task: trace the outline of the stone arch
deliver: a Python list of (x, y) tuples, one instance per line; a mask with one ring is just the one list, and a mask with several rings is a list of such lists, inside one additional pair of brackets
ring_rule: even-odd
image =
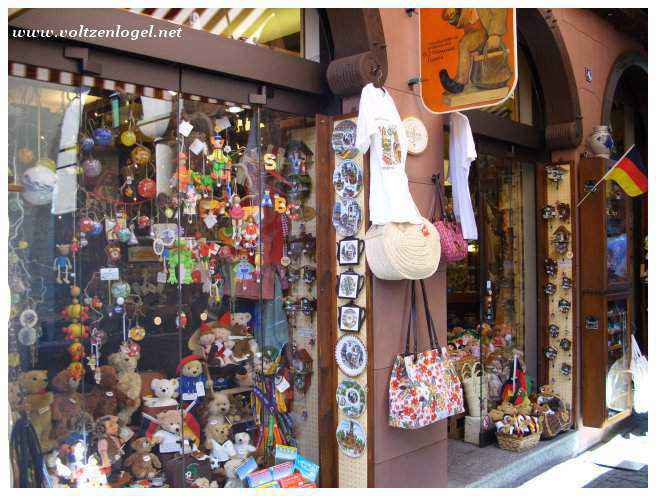
[(647, 59), (645, 55), (639, 52), (633, 51), (621, 54), (614, 63), (607, 80), (602, 105), (601, 123), (605, 125), (610, 125), (611, 111), (617, 88), (623, 76), (627, 75), (631, 77), (633, 85), (635, 89), (633, 92), (641, 104), (637, 109), (646, 130), (647, 128), (647, 76), (648, 72), (647, 65)]
[(582, 117), (577, 85), (570, 58), (557, 21), (551, 9), (517, 9), (517, 25), (533, 60), (543, 93), (543, 107), (545, 122), (545, 144), (548, 150), (568, 149), (575, 148), (582, 142)]

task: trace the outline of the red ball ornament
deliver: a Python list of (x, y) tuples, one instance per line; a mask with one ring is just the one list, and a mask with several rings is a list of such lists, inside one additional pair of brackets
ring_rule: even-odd
[(94, 223), (92, 219), (88, 217), (83, 217), (80, 221), (80, 231), (84, 233), (87, 233), (91, 231), (94, 227)]
[(138, 227), (143, 229), (144, 228), (149, 226), (150, 224), (150, 219), (149, 217), (145, 215), (140, 215), (142, 216), (139, 216), (137, 221)]
[(156, 193), (156, 183), (154, 180), (146, 178), (141, 180), (138, 184), (138, 192), (140, 196), (146, 199), (151, 199), (155, 197)]
[(200, 270), (196, 269), (197, 270), (193, 270), (191, 275), (192, 277), (193, 282), (197, 284), (200, 283), (201, 283), (201, 274)]

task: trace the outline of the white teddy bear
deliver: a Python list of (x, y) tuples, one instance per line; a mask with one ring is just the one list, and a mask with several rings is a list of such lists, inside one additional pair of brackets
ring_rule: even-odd
[(234, 435), (234, 448), (237, 454), (235, 458), (243, 460), (247, 458), (250, 454), (256, 451), (256, 448), (250, 444), (250, 435), (245, 432), (241, 432)]
[(151, 389), (155, 396), (143, 397), (143, 404), (147, 407), (156, 407), (177, 406), (178, 388), (178, 379), (175, 378), (171, 379), (153, 379), (151, 382)]

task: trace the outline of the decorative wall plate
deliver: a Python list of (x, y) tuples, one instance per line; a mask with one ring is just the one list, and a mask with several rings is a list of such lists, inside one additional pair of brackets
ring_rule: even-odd
[(355, 148), (355, 144), (357, 125), (353, 120), (348, 119), (337, 123), (333, 131), (331, 140), (333, 149), (338, 156), (345, 159), (349, 159), (355, 157), (359, 151)]
[(366, 445), (366, 434), (362, 426), (358, 421), (350, 419), (344, 419), (339, 424), (337, 428), (336, 435), (339, 447), (344, 454), (350, 457), (355, 458), (359, 457), (364, 453)]
[(404, 119), (403, 123), (408, 145), (408, 153), (414, 155), (418, 155), (424, 152), (427, 147), (428, 141), (428, 132), (423, 122), (419, 118), (411, 116)]
[(338, 387), (336, 393), (337, 404), (341, 411), (348, 417), (355, 418), (359, 417), (364, 411), (366, 404), (366, 393), (363, 387), (355, 381), (347, 379), (341, 382)]
[(340, 236), (347, 237), (355, 235), (359, 231), (362, 221), (362, 211), (357, 201), (350, 199), (337, 199), (333, 209), (333, 224), (337, 232)]
[(362, 189), (363, 181), (363, 175), (362, 170), (358, 163), (352, 160), (345, 160), (336, 166), (333, 175), (333, 182), (336, 194), (341, 197), (346, 198), (356, 198)]
[(363, 342), (356, 336), (351, 334), (347, 334), (339, 338), (335, 347), (335, 357), (340, 370), (349, 377), (357, 377), (365, 370), (367, 362), (367, 351)]

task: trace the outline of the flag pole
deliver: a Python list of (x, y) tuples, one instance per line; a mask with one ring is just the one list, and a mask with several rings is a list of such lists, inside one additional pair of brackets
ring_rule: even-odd
[(627, 150), (619, 159), (617, 159), (615, 163), (602, 177), (586, 194), (577, 204), (576, 207), (577, 208), (586, 200), (588, 196), (594, 192), (599, 185), (614, 169), (620, 161), (624, 159), (631, 151), (635, 146), (633, 143)]

